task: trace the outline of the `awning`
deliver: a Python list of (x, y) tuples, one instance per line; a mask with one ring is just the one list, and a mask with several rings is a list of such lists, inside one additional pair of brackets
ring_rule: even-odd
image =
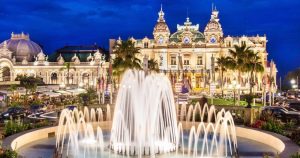
[(46, 95), (50, 97), (58, 97), (62, 94), (58, 93), (57, 93), (49, 91), (50, 92), (43, 92), (42, 94)]
[(65, 90), (68, 92), (72, 94), (73, 95), (77, 95), (81, 93), (85, 93), (86, 91), (87, 90), (80, 88), (76, 88), (78, 89), (73, 89)]
[(67, 91), (61, 90), (59, 90), (55, 91), (63, 95), (70, 95), (73, 94)]

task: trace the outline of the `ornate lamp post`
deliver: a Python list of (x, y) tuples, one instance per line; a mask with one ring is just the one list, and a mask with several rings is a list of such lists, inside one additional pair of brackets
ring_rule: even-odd
[(234, 107), (236, 104), (236, 92), (240, 87), (240, 86), (237, 82), (236, 80), (233, 80), (231, 84), (229, 86), (230, 89), (233, 89), (233, 93), (234, 97), (233, 95), (234, 103)]

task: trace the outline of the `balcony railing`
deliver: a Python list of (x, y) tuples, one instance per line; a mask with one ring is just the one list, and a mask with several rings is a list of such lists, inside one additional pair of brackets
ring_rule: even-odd
[(203, 67), (203, 65), (196, 65), (195, 68), (198, 69), (202, 69)]
[(176, 65), (170, 65), (170, 69), (173, 70), (177, 70), (178, 68), (178, 66)]

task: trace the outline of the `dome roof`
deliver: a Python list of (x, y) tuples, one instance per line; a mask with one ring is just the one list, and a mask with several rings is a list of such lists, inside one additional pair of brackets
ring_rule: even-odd
[[(191, 30), (190, 32), (192, 36), (191, 37), (193, 42), (197, 42), (201, 41), (204, 42), (205, 40), (205, 35), (204, 37), (203, 33), (200, 32), (195, 30)], [(171, 35), (170, 40), (170, 42), (181, 42), (182, 40), (183, 37), (184, 39), (184, 35), (185, 31), (179, 30), (178, 31)]]
[[(29, 39), (29, 35), (26, 35), (22, 33), (23, 34), (12, 34), (11, 39), (6, 40), (6, 46), (9, 50), (13, 52), (13, 57), (14, 55), (17, 61), (21, 61), (26, 57), (28, 61), (33, 61), (33, 57), (35, 56), (42, 51), (41, 47), (37, 44)], [(4, 46), (4, 42), (3, 41), (0, 45), (0, 47), (2, 47)]]
[(199, 41), (203, 42), (205, 41), (205, 37), (204, 34), (199, 31), (199, 24), (195, 25), (192, 25), (192, 23), (189, 18), (188, 16), (186, 19), (186, 22), (184, 22), (184, 25), (177, 25), (177, 32), (173, 33), (170, 37), (170, 42), (181, 42), (184, 37), (189, 36), (187, 37), (191, 38), (192, 42), (199, 42)]

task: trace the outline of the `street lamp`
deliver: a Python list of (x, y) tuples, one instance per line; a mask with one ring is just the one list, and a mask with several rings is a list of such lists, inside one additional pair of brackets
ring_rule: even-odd
[(293, 86), (296, 82), (293, 78), (290, 82)]
[(233, 95), (234, 99), (234, 107), (236, 104), (236, 90), (240, 88), (240, 85), (238, 84), (236, 80), (233, 80), (231, 84), (229, 86), (230, 89), (233, 89), (233, 93), (234, 97)]
[(296, 80), (294, 79), (293, 79), (289, 82), (291, 83), (291, 87), (294, 89), (297, 89), (298, 88), (298, 84), (296, 84)]

